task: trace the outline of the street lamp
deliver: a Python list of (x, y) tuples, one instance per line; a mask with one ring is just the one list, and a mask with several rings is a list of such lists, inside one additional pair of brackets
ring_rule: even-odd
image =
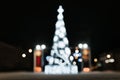
[(82, 54), (82, 59), (83, 57), (82, 61), (83, 59), (82, 64), (83, 71), (87, 72), (90, 71), (91, 64), (91, 60), (90, 56), (91, 58), (90, 49), (87, 43), (80, 43), (79, 42), (78, 47), (80, 50)]
[[(41, 72), (44, 66), (44, 52), (43, 52), (45, 48), (46, 50), (46, 45), (45, 44), (39, 45), (39, 44), (35, 46), (34, 55), (34, 71), (37, 72)], [(42, 67), (42, 68), (41, 69), (41, 67)]]
[(44, 44), (41, 45), (42, 57), (42, 70), (44, 67), (44, 50), (46, 49), (46, 45)]

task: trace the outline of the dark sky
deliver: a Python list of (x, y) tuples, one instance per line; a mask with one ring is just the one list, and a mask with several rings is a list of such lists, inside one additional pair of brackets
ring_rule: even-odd
[(76, 0), (78, 1), (72, 0), (67, 1), (57, 0), (45, 0), (41, 2), (14, 2), (16, 3), (11, 2), (7, 2), (3, 7), (1, 18), (2, 22), (3, 25), (1, 26), (0, 33), (0, 40), (15, 46), (25, 48), (32, 48), (38, 43), (42, 44), (43, 43), (50, 47), (52, 46), (52, 39), (54, 34), (55, 28), (55, 24), (57, 20), (57, 10), (59, 5), (62, 4), (62, 5), (64, 9), (64, 16), (65, 26), (67, 30), (68, 37), (70, 44), (71, 47), (75, 47), (78, 43), (83, 42), (88, 42), (93, 52), (94, 53), (98, 53), (117, 48), (119, 48), (120, 38), (119, 40), (120, 34), (119, 36), (120, 33), (117, 27), (113, 27), (113, 15), (112, 0), (106, 1), (108, 0), (101, 0), (97, 1), (89, 0), (81, 0), (83, 1)]

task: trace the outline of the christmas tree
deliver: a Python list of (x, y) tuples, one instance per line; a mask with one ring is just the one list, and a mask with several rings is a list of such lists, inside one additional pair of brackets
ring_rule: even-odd
[(53, 44), (51, 52), (51, 56), (55, 59), (54, 60), (53, 64), (64, 65), (70, 65), (69, 59), (69, 55), (71, 54), (70, 48), (68, 47), (69, 45), (68, 38), (67, 40), (66, 33), (65, 24), (63, 20), (63, 15), (62, 14), (64, 11), (62, 7), (63, 6), (59, 6), (58, 12), (59, 12), (58, 16), (57, 17), (58, 21), (56, 23), (56, 27), (55, 34), (53, 40)]
[[(49, 63), (49, 66), (46, 66), (45, 69), (46, 67), (45, 71), (46, 73), (50, 72), (51, 74), (51, 71), (54, 73), (70, 73), (71, 69), (71, 63), (69, 59), (71, 52), (70, 48), (69, 47), (69, 42), (67, 38), (67, 32), (66, 34), (65, 24), (63, 18), (64, 18), (63, 15), (64, 10), (61, 5), (60, 5), (57, 11), (58, 11), (59, 15), (58, 13), (57, 19), (58, 19), (55, 25), (55, 34), (53, 38), (53, 44), (52, 49), (49, 57), (48, 55), (46, 58)], [(53, 72), (56, 71), (53, 69), (56, 69), (57, 72)], [(52, 67), (50, 67), (51, 64)], [(50, 71), (48, 71), (48, 70), (52, 70)]]

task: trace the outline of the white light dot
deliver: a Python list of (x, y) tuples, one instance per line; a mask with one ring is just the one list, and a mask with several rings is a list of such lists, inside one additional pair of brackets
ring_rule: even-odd
[(26, 56), (25, 52), (24, 54), (23, 52), (22, 57), (25, 58)]
[(94, 62), (97, 62), (98, 61), (97, 58), (94, 58)]
[(112, 63), (116, 61), (113, 59), (109, 59), (109, 63), (110, 62)]
[(59, 19), (63, 19), (63, 15), (61, 14), (60, 14), (56, 17)]
[(55, 58), (54, 61), (57, 65), (60, 61), (58, 60), (60, 59)]
[(66, 52), (69, 56), (71, 53), (71, 51), (69, 47), (65, 47), (65, 54)]
[(82, 58), (81, 58), (77, 60), (79, 61), (77, 62), (82, 62)]
[(28, 52), (31, 53), (32, 53), (32, 49), (29, 49)]
[(59, 6), (58, 10), (56, 10), (60, 13), (64, 12), (64, 8), (63, 10), (62, 6)]
[(74, 53), (73, 55), (74, 57), (78, 57), (81, 56), (81, 53)]
[(65, 34), (64, 33), (60, 33), (59, 36), (60, 38), (64, 38)]
[(65, 25), (66, 24), (62, 21), (60, 20), (56, 22), (56, 28), (59, 29), (60, 27)]
[(49, 64), (53, 64), (54, 58), (52, 57), (50, 57), (49, 62)]
[(61, 40), (58, 44), (60, 48), (64, 48), (65, 46), (64, 42), (62, 41)]
[(109, 60), (105, 60), (105, 63), (109, 63)]
[(106, 57), (109, 58), (112, 56), (109, 54), (108, 53)]
[(55, 35), (59, 35), (60, 31), (58, 30), (56, 30), (55, 33)]
[(64, 50), (60, 50), (60, 54), (64, 54), (66, 52)]
[(76, 65), (76, 62), (74, 60), (73, 65)]
[(40, 50), (41, 49), (40, 45), (36, 45), (36, 50)]
[(58, 41), (58, 36), (55, 36), (53, 40), (54, 42)]
[(78, 44), (78, 46), (81, 50), (83, 47), (83, 46), (80, 42), (80, 44)]
[(51, 50), (51, 56), (53, 56), (55, 52), (53, 51), (55, 50)]
[(70, 56), (70, 61), (73, 61), (74, 57), (72, 56)]
[(54, 49), (57, 48), (58, 44), (56, 43), (55, 42), (52, 48)]
[(65, 38), (63, 38), (64, 43), (67, 44), (68, 44), (68, 40), (65, 36)]
[(54, 58), (50, 56), (47, 56), (46, 59), (49, 63), (49, 64), (53, 64)]
[(75, 53), (79, 53), (79, 50), (75, 50)]
[(42, 44), (41, 47), (42, 49), (46, 49), (46, 45)]
[(66, 31), (64, 27), (61, 27), (60, 30), (62, 33), (65, 33)]
[(83, 44), (83, 48), (88, 48), (88, 46), (85, 42), (85, 44)]

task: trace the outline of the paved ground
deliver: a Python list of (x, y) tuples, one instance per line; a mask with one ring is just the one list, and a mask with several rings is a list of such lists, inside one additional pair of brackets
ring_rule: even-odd
[(78, 74), (73, 74), (69, 75), (65, 74), (67, 75), (54, 75), (56, 74), (52, 75), (48, 75), (43, 73), (39, 73), (27, 72), (1, 72), (0, 75), (0, 80), (120, 80), (120, 72), (94, 72), (84, 73), (82, 72)]

